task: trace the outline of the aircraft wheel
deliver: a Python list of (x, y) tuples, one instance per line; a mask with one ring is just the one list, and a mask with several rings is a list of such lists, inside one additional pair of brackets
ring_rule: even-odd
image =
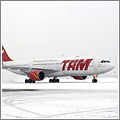
[(53, 83), (57, 82), (56, 81), (56, 79), (53, 79)]
[(25, 79), (25, 83), (28, 83), (29, 82), (28, 79)]
[(92, 82), (95, 83), (97, 82), (97, 79), (93, 79)]
[(59, 83), (59, 79), (56, 79), (56, 82)]
[(30, 78), (29, 81), (29, 83), (32, 83), (33, 82)]
[(49, 82), (52, 83), (54, 81), (51, 79), (49, 79)]
[(49, 79), (49, 82), (52, 83), (58, 83), (59, 81), (59, 79)]
[(31, 81), (34, 83), (35, 83), (35, 80)]

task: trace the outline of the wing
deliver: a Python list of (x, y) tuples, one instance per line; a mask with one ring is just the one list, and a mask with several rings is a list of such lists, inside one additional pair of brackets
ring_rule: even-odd
[[(13, 71), (17, 70), (16, 71), (18, 70), (22, 72), (23, 75), (23, 73), (27, 75), (32, 71), (36, 70), (40, 70), (44, 72), (46, 74), (55, 73), (53, 72), (57, 72), (59, 71), (55, 68), (49, 68), (35, 67), (31, 68), (27, 66), (14, 66), (16, 65), (12, 66), (8, 66), (2, 65), (3, 70), (4, 69), (7, 69), (11, 71), (15, 70)], [(20, 72), (19, 73), (20, 75)]]
[(37, 67), (39, 68), (36, 67), (31, 69), (32, 71), (35, 70), (41, 70), (46, 74), (57, 72), (59, 71), (55, 68), (41, 68)]

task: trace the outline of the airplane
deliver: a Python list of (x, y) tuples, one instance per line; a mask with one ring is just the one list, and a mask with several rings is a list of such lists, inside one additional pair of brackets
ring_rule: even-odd
[(16, 62), (11, 59), (8, 55), (6, 51), (2, 45), (2, 69), (5, 69), (14, 73), (22, 75), (25, 75), (29, 77), (29, 79), (25, 79), (25, 83), (34, 83), (37, 81), (45, 80), (43, 79), (46, 77), (52, 78), (54, 79), (49, 79), (49, 82), (52, 83), (58, 83), (59, 81), (60, 80), (56, 77), (70, 76), (77, 80), (84, 80), (88, 77), (86, 76), (93, 76), (92, 82), (95, 83), (97, 82), (97, 78), (98, 74), (102, 74), (107, 72), (111, 70), (116, 66), (108, 60), (98, 57), (83, 57), (65, 58), (44, 59), (32, 60), (33, 61), (22, 63), (24, 62)]

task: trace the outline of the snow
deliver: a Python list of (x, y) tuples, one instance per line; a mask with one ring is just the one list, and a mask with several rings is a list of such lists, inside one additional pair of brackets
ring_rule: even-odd
[(2, 73), (2, 108), (1, 115), (2, 119), (30, 119), (64, 119), (106, 119), (110, 118), (111, 119), (115, 119), (119, 118), (119, 85), (119, 79), (117, 78), (99, 78), (98, 76), (98, 83), (92, 83), (92, 78), (90, 78), (86, 80), (81, 81), (68, 78), (60, 78), (60, 83), (49, 83), (47, 77), (45, 80), (38, 82), (29, 84), (25, 84), (24, 82), (25, 76), (21, 76), (13, 74), (14, 73), (4, 72), (6, 73)]

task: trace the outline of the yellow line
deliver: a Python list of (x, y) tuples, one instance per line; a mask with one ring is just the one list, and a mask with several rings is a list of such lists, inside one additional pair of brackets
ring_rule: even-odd
[(34, 73), (30, 73), (33, 75), (38, 79), (38, 78)]

